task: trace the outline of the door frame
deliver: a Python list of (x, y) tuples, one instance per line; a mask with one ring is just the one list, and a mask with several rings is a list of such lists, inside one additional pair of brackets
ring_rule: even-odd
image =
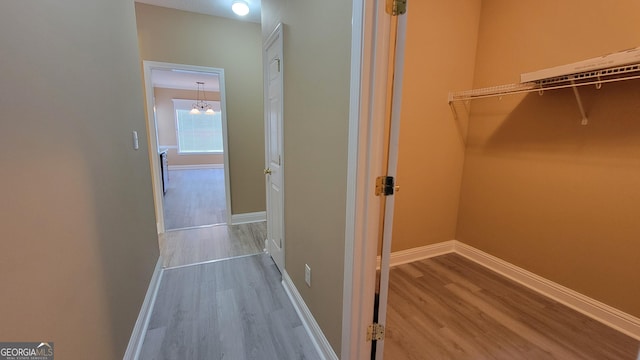
[(149, 146), (149, 154), (152, 176), (152, 186), (153, 192), (158, 234), (165, 232), (162, 180), (160, 172), (160, 162), (158, 154), (158, 149), (157, 124), (155, 114), (155, 99), (153, 91), (152, 76), (152, 70), (175, 70), (199, 72), (212, 74), (216, 74), (219, 78), (220, 90), (221, 115), (223, 138), (223, 150), (225, 186), (226, 216), (226, 223), (231, 224), (231, 202), (230, 185), (229, 162), (228, 139), (226, 107), (226, 95), (225, 86), (224, 69), (210, 67), (151, 61), (143, 60), (143, 66), (144, 84), (147, 115), (147, 131)]
[(284, 169), (285, 165), (284, 148), (284, 65), (283, 55), (284, 51), (283, 23), (278, 23), (267, 39), (263, 42), (262, 55), (263, 69), (264, 125), (265, 147), (265, 176), (271, 176), (266, 174), (266, 169), (270, 168), (269, 150), (270, 152), (270, 134), (268, 129), (269, 121), (269, 80), (267, 77), (269, 65), (268, 55), (267, 51), (273, 46), (277, 47), (279, 52), (279, 67), (280, 87), (279, 91), (280, 100), (279, 104), (280, 118), (279, 134), (280, 142), (279, 146), (280, 160), (279, 168), (280, 174), (280, 213), (279, 217), (280, 221), (281, 251), (281, 258), (278, 262), (272, 255), (272, 242), (269, 236), (273, 232), (269, 228), (270, 220), (273, 211), (270, 208), (271, 201), (270, 196), (270, 180), (265, 179), (266, 195), (267, 236), (265, 248), (270, 255), (271, 255), (280, 271), (284, 272), (286, 268), (286, 242), (284, 230), (284, 214), (285, 182)]
[[(396, 184), (398, 184), (397, 174), (401, 109), (405, 51), (407, 16), (403, 15), (397, 18), (397, 24), (394, 43), (395, 48), (392, 62), (390, 68), (393, 72), (390, 121), (388, 152), (388, 162), (386, 171), (386, 175), (396, 178)], [(378, 317), (377, 322), (386, 326), (389, 281), (394, 212), (395, 206), (395, 196), (388, 196), (386, 200), (384, 212), (384, 218), (383, 237), (380, 268), (380, 278), (378, 312)], [(376, 350), (376, 360), (383, 360), (385, 341), (377, 341)]]
[[(386, 11), (387, 0), (353, 0), (352, 20), (351, 77), (348, 151), (348, 163), (343, 297), (342, 340), (341, 359), (371, 360), (371, 342), (366, 340), (367, 328), (373, 321), (376, 274), (376, 261), (381, 222), (380, 217), (382, 208), (380, 199), (375, 196), (375, 180), (377, 176), (385, 175), (387, 170), (384, 166), (384, 149), (387, 139), (385, 135), (385, 108), (389, 94), (388, 75), (394, 66), (390, 63), (392, 18)], [(405, 36), (400, 34), (401, 29), (399, 25), (398, 36)]]

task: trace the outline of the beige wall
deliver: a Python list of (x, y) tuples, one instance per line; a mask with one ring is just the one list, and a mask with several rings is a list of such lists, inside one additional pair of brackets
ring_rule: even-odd
[[(167, 148), (167, 157), (169, 166), (176, 165), (192, 165), (215, 164), (224, 164), (224, 155), (220, 154), (179, 154), (177, 150), (177, 139), (175, 113), (174, 108), (173, 99), (183, 99), (192, 100), (196, 98), (196, 91), (188, 90), (161, 88), (154, 87), (154, 95), (155, 99), (158, 142), (160, 149)], [(207, 91), (207, 99), (211, 101), (220, 101), (220, 93)]]
[[(341, 353), (341, 338), (342, 296), (345, 238), (347, 154), (351, 26), (351, 8), (340, 0), (313, 1), (281, 0), (263, 0), (263, 38), (267, 37), (279, 21), (284, 22), (284, 158), (286, 269), (336, 352)], [(312, 288), (307, 287), (304, 281), (304, 263), (312, 268)]]
[(265, 211), (264, 148), (263, 86), (261, 56), (262, 46), (259, 24), (240, 21), (136, 3), (136, 13), (140, 51), (142, 59), (146, 60), (221, 68), (225, 71), (230, 180), (232, 214)]
[[(115, 359), (122, 358), (148, 286), (158, 255), (144, 112), (133, 3), (128, 1), (90, 0), (71, 0), (62, 2), (48, 1), (0, 2), (0, 46), (3, 55), (0, 64), (0, 153), (2, 198), (0, 202), (0, 283), (2, 287), (0, 299), (0, 340), (5, 341), (54, 341), (56, 359)], [(132, 149), (132, 131), (138, 131), (141, 147), (137, 152)]]
[(397, 177), (401, 190), (396, 196), (392, 252), (455, 239), (460, 186), (464, 156), (467, 117), (461, 116), (458, 121), (453, 120), (447, 101), (448, 92), (453, 89), (466, 89), (472, 86), (478, 27), (480, 18), (480, 0), (457, 0), (453, 1), (426, 0), (412, 2), (408, 16), (402, 99), (400, 140)]
[[(640, 84), (636, 80), (623, 83), (607, 84), (599, 91), (591, 87), (579, 88), (590, 120), (589, 126), (581, 126), (578, 108), (571, 89), (548, 91), (542, 96), (534, 94), (473, 101), (471, 111), (457, 237), (462, 241), (635, 316), (640, 316), (640, 223), (637, 218), (640, 208), (640, 104)], [(581, 60), (640, 45), (640, 2), (633, 0), (620, 1), (546, 0), (527, 1), (483, 0), (474, 85), (480, 87), (518, 82), (520, 73)]]

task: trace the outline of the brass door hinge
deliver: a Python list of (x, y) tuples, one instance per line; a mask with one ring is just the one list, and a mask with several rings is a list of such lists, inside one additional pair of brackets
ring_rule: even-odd
[(407, 10), (407, 0), (387, 0), (386, 7), (387, 13), (391, 14), (393, 16), (397, 16), (405, 14)]
[(374, 324), (369, 325), (367, 329), (367, 341), (373, 341), (371, 340), (379, 341), (384, 340), (385, 332), (385, 330), (384, 325), (376, 323), (372, 323)]
[(381, 176), (376, 178), (376, 182), (375, 195), (378, 196), (389, 196), (394, 194), (394, 188), (395, 190), (394, 182), (394, 178), (390, 176)]

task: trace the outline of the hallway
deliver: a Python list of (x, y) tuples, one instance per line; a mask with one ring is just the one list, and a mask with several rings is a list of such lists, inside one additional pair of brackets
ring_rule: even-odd
[(142, 349), (140, 360), (163, 359), (169, 360), (178, 359), (253, 359), (268, 360), (297, 359), (319, 359), (312, 342), (280, 282), (281, 276), (268, 254), (259, 254), (203, 264), (165, 270)]
[(163, 267), (167, 268), (235, 257), (263, 253), (266, 236), (266, 221), (246, 224), (206, 226), (194, 228), (170, 231), (159, 235), (160, 254), (163, 259)]

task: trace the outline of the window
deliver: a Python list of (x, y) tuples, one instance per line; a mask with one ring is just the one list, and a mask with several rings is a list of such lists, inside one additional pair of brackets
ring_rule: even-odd
[(173, 99), (176, 116), (176, 128), (178, 147), (178, 152), (185, 154), (216, 153), (223, 153), (223, 147), (222, 124), (221, 118), (220, 105), (220, 101), (209, 101), (215, 111), (213, 115), (203, 113), (197, 114), (191, 114), (190, 111), (195, 100), (183, 100)]

